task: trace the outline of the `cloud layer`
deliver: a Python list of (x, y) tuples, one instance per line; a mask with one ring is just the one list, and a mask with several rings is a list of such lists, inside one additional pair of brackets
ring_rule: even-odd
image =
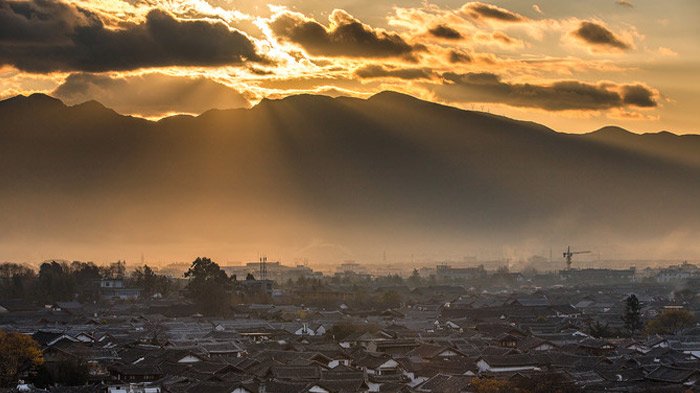
[(462, 11), (474, 18), (481, 19), (490, 19), (505, 22), (519, 22), (524, 21), (527, 19), (521, 15), (501, 7), (485, 3), (477, 2), (466, 3), (462, 8)]
[(630, 49), (630, 45), (618, 37), (604, 26), (593, 22), (583, 21), (577, 30), (572, 33), (577, 37), (588, 44), (599, 47), (604, 47), (622, 50)]
[(410, 57), (416, 52), (425, 50), (425, 46), (418, 44), (410, 44), (397, 34), (376, 29), (362, 23), (347, 13), (341, 10), (334, 10), (329, 18), (330, 26), (326, 27), (315, 21), (296, 13), (286, 12), (279, 15), (270, 23), (271, 28), (279, 38), (299, 44), (310, 54), (321, 56), (338, 56), (376, 58), (397, 57)]
[(226, 24), (195, 20), (182, 21), (161, 10), (151, 10), (142, 24), (126, 23), (119, 29), (108, 29), (98, 17), (89, 11), (56, 1), (37, 0), (14, 2), (2, 0), (0, 4), (0, 64), (11, 65), (19, 69), (32, 72), (69, 71), (82, 71), (97, 72), (115, 70), (132, 70), (147, 67), (176, 66), (215, 66), (262, 60), (251, 40), (241, 32), (230, 29)]
[(525, 107), (534, 107), (552, 111), (571, 110), (604, 110), (628, 106), (645, 107), (653, 107), (657, 105), (654, 92), (641, 85), (633, 85), (615, 86), (607, 84), (592, 84), (575, 81), (560, 81), (549, 84), (512, 83), (503, 81), (498, 75), (491, 73), (445, 73), (443, 76), (445, 83), (435, 89), (443, 96), (458, 101), (490, 102)]
[(463, 35), (458, 31), (448, 26), (443, 24), (439, 24), (429, 29), (429, 33), (435, 37), (447, 39), (452, 40), (458, 40), (463, 38)]
[(372, 64), (361, 68), (355, 71), (355, 75), (361, 78), (367, 79), (376, 78), (396, 78), (409, 80), (426, 79), (431, 79), (433, 75), (430, 69), (426, 68), (403, 68), (389, 67)]
[[(198, 113), (210, 108), (245, 106), (264, 97), (282, 97), (294, 94), (327, 92), (366, 97), (383, 90), (396, 90), (435, 101), (456, 103), (480, 102), (497, 103), (501, 114), (513, 117), (541, 116), (531, 119), (547, 123), (545, 110), (561, 112), (553, 119), (624, 119), (654, 120), (678, 102), (667, 86), (647, 74), (630, 72), (644, 68), (639, 59), (650, 53), (671, 53), (676, 61), (686, 55), (672, 42), (660, 42), (635, 20), (624, 19), (643, 10), (617, 7), (611, 0), (607, 9), (620, 14), (598, 16), (580, 11), (566, 13), (567, 7), (531, 6), (508, 9), (485, 0), (446, 5), (400, 1), (396, 5), (374, 4), (383, 14), (372, 13), (354, 3), (343, 3), (353, 13), (327, 5), (317, 12), (311, 5), (270, 6), (266, 11), (238, 3), (214, 3), (209, 0), (152, 0), (144, 1), (98, 0), (0, 0), (0, 97), (35, 92), (54, 93), (73, 103), (94, 98), (121, 112), (152, 116), (177, 112)], [(543, 111), (522, 110), (535, 107)]]

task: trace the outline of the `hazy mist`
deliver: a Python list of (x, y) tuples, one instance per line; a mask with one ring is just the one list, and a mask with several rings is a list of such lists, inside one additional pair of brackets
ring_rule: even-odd
[(120, 258), (135, 261), (143, 252), (150, 261), (188, 261), (197, 255), (208, 255), (223, 261), (254, 259), (261, 253), (288, 260), (304, 257), (319, 264), (351, 259), (379, 261), (385, 251), (397, 260), (410, 260), (411, 255), (437, 259), (460, 255), (501, 254), (508, 258), (538, 254), (570, 244), (591, 249), (609, 258), (692, 258), (700, 255), (700, 246), (695, 240), (700, 232), (700, 163), (694, 154), (699, 137), (664, 134), (640, 136), (615, 128), (581, 136), (562, 134), (536, 124), (442, 106), (395, 93), (382, 93), (367, 100), (304, 95), (275, 101), (265, 100), (252, 109), (215, 110), (197, 117), (177, 116), (154, 122), (120, 115), (95, 102), (69, 107), (47, 96), (16, 97), (0, 103), (0, 175), (4, 183), (0, 191), (0, 252), (5, 259), (23, 261), (60, 258), (106, 261)]

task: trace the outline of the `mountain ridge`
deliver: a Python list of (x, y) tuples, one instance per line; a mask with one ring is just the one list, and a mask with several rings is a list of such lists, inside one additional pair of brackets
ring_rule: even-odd
[(181, 117), (199, 117), (210, 112), (221, 112), (245, 110), (250, 110), (261, 104), (289, 100), (309, 98), (319, 98), (324, 100), (351, 99), (374, 101), (381, 99), (399, 99), (407, 101), (419, 102), (436, 105), (441, 107), (450, 108), (460, 111), (508, 119), (513, 121), (534, 124), (561, 134), (578, 135), (585, 135), (606, 134), (612, 130), (623, 131), (627, 134), (641, 136), (666, 135), (678, 137), (700, 137), (700, 134), (690, 133), (679, 134), (666, 130), (640, 133), (615, 125), (607, 125), (592, 131), (580, 133), (574, 133), (556, 130), (536, 122), (528, 120), (516, 119), (505, 116), (484, 112), (464, 109), (445, 104), (425, 100), (406, 94), (390, 90), (385, 90), (372, 95), (366, 99), (347, 96), (332, 97), (324, 95), (308, 93), (296, 94), (272, 99), (264, 97), (257, 105), (247, 108), (211, 109), (197, 115), (177, 114), (168, 116), (155, 120), (132, 115), (119, 113), (96, 100), (90, 100), (73, 105), (67, 105), (60, 99), (44, 93), (32, 93), (28, 95), (20, 94), (0, 100), (0, 105), (5, 102), (21, 102), (23, 98), (25, 103), (31, 103), (32, 98), (47, 102), (57, 102), (66, 107), (78, 107), (87, 105), (104, 108), (122, 116), (133, 117), (153, 122)]
[(648, 145), (620, 146), (618, 142), (584, 135), (560, 133), (539, 124), (445, 106), (390, 92), (368, 99), (301, 96), (266, 101), (250, 109), (210, 110), (196, 117), (178, 116), (155, 121), (120, 115), (97, 103), (69, 107), (39, 96), (31, 100), (18, 99), (24, 110), (3, 110), (9, 106), (0, 102), (0, 176), (6, 186), (0, 189), (0, 217), (6, 225), (0, 229), (0, 247), (54, 243), (111, 249), (117, 244), (135, 244), (160, 255), (209, 245), (206, 249), (230, 251), (231, 238), (243, 248), (269, 246), (294, 248), (318, 238), (340, 250), (374, 253), (381, 249), (468, 250), (485, 246), (545, 247), (577, 240), (585, 245), (614, 241), (639, 249), (643, 247), (680, 253), (682, 240), (699, 233), (700, 163), (676, 157), (677, 144)]

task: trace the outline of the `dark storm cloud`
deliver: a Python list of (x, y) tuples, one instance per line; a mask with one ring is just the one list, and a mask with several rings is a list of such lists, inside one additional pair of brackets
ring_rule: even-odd
[(202, 21), (179, 21), (164, 11), (154, 10), (149, 13), (145, 22), (141, 24), (128, 24), (119, 30), (107, 29), (97, 16), (85, 10), (55, 1), (43, 0), (12, 2), (0, 0), (0, 64), (8, 64), (29, 72), (69, 71), (75, 70), (95, 72), (113, 70), (127, 70), (147, 67), (170, 66), (209, 66), (241, 63), (247, 60), (262, 61), (250, 39), (240, 32), (228, 28), (225, 24)]
[(649, 89), (644, 86), (640, 85), (628, 85), (623, 87), (622, 92), (623, 100), (625, 104), (633, 105), (640, 107), (653, 107), (657, 106), (657, 102), (655, 101), (654, 94)]
[(458, 40), (463, 38), (462, 34), (458, 31), (446, 25), (441, 24), (429, 29), (429, 33), (435, 37), (453, 40)]
[(120, 77), (98, 74), (79, 73), (69, 75), (66, 79), (52, 94), (70, 104), (76, 104), (91, 100), (96, 100), (120, 113), (135, 114), (150, 116), (160, 116), (170, 113), (201, 113), (211, 109), (222, 109), (248, 107), (249, 103), (241, 93), (232, 88), (212, 80), (201, 77), (180, 77), (157, 73)]
[(628, 106), (647, 107), (653, 107), (657, 105), (653, 98), (654, 93), (646, 87), (639, 85), (626, 85), (621, 87), (622, 94), (615, 90), (613, 86), (588, 84), (576, 81), (563, 81), (545, 85), (541, 85), (526, 83), (511, 83), (502, 81), (499, 76), (491, 73), (468, 73), (464, 74), (446, 73), (442, 75), (445, 83), (437, 88), (437, 92), (444, 97), (456, 101), (494, 102), (515, 106), (540, 108), (552, 111), (567, 110), (603, 110)]
[(587, 43), (592, 45), (601, 46), (625, 50), (630, 48), (630, 45), (626, 43), (605, 27), (599, 24), (593, 22), (583, 21), (577, 30), (573, 32), (574, 35)]
[(392, 68), (379, 65), (367, 65), (355, 71), (355, 75), (361, 78), (369, 79), (372, 78), (396, 78), (409, 80), (426, 79), (430, 79), (433, 75), (429, 69), (421, 68)]
[(459, 63), (468, 63), (472, 62), (473, 59), (472, 59), (471, 55), (463, 51), (453, 50), (452, 49), (449, 53), (448, 58), (449, 62), (454, 64)]
[(302, 18), (299, 14), (283, 13), (270, 22), (270, 26), (275, 34), (282, 39), (299, 44), (310, 54), (321, 56), (338, 56), (376, 58), (397, 57), (412, 58), (414, 53), (426, 49), (421, 45), (411, 45), (397, 34), (374, 29), (362, 23), (343, 11), (335, 10), (331, 16), (331, 26), (327, 28), (315, 21)]
[(463, 6), (462, 10), (471, 16), (477, 18), (493, 19), (505, 22), (520, 22), (525, 20), (526, 18), (521, 15), (500, 7), (494, 5), (477, 2), (472, 2)]

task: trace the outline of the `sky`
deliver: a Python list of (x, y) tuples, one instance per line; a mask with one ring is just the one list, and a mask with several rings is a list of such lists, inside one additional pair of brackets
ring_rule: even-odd
[(397, 0), (279, 0), (270, 2), (247, 0), (0, 0), (0, 98), (35, 92), (48, 93), (71, 105), (94, 99), (121, 113), (156, 119), (180, 113), (197, 114), (213, 108), (252, 107), (262, 99), (304, 93), (366, 97), (384, 90), (395, 90), (435, 102), (539, 122), (563, 132), (588, 132), (613, 123), (637, 132), (671, 131), (680, 134), (700, 132), (699, 119), (694, 113), (700, 98), (700, 30), (696, 20), (700, 12), (698, 0), (618, 0), (562, 1), (557, 0), (466, 2), (451, 0), (431, 1)]

